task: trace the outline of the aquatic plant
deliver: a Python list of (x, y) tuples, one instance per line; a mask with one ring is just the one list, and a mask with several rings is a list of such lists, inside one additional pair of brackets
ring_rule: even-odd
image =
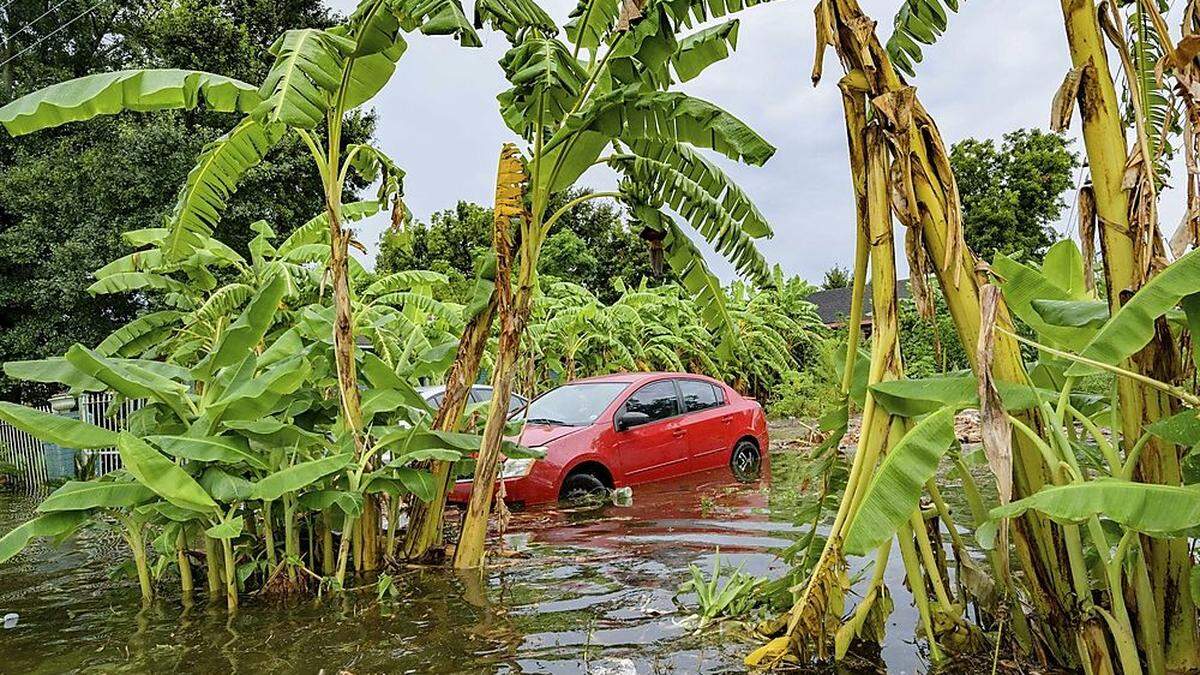
[(760, 589), (768, 582), (764, 579), (742, 572), (742, 565), (734, 568), (722, 564), (719, 547), (714, 553), (711, 572), (707, 576), (701, 568), (693, 563), (689, 568), (691, 579), (680, 585), (678, 594), (695, 593), (698, 613), (689, 618), (691, 627), (698, 631), (717, 621), (728, 619), (738, 620), (750, 618), (752, 612), (761, 602), (759, 595)]

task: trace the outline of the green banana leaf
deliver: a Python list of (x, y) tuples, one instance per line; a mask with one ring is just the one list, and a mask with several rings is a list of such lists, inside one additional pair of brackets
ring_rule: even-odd
[(206, 535), (214, 539), (222, 540), (233, 539), (241, 535), (244, 525), (242, 516), (235, 516), (226, 520), (222, 520), (219, 524), (205, 530)]
[(863, 500), (849, 528), (844, 545), (845, 551), (853, 555), (865, 555), (889, 540), (912, 515), (918, 507), (923, 486), (934, 476), (940, 459), (956, 440), (954, 426), (955, 408), (945, 407), (921, 419), (888, 454), (877, 469)]
[(43, 412), (8, 402), (0, 401), (0, 418), (17, 428), (38, 438), (64, 447), (80, 449), (91, 449), (111, 447), (116, 445), (118, 438), (117, 433), (89, 423), (59, 415)]
[(199, 481), (200, 485), (204, 488), (213, 499), (223, 503), (240, 502), (246, 501), (252, 498), (253, 484), (248, 480), (237, 475), (231, 474), (217, 466), (211, 466), (206, 468)]
[(273, 473), (255, 483), (250, 498), (258, 500), (275, 500), (287, 493), (294, 492), (310, 485), (326, 476), (345, 469), (353, 463), (355, 457), (350, 453), (346, 453), (300, 463)]
[(70, 481), (56, 490), (37, 506), (37, 510), (42, 513), (48, 513), (64, 511), (83, 511), (96, 508), (132, 508), (155, 498), (155, 493), (147, 487), (135, 482), (95, 481)]
[(434, 497), (436, 490), (436, 483), (432, 474), (426, 471), (422, 471), (405, 467), (401, 467), (393, 470), (396, 477), (406, 489), (423, 502), (429, 503)]
[[(872, 385), (870, 389), (876, 402), (889, 413), (905, 417), (915, 417), (929, 413), (946, 406), (951, 406), (958, 409), (977, 408), (979, 404), (976, 378), (970, 374), (937, 376), (929, 378), (893, 380)], [(1040, 400), (1057, 401), (1059, 394), (1053, 391), (997, 380), (996, 384), (1006, 410), (1012, 412), (1029, 409), (1037, 406)], [(1071, 402), (1082, 411), (1089, 411), (1104, 400), (1098, 395), (1072, 393)]]
[(86, 520), (87, 514), (81, 511), (66, 511), (42, 515), (25, 522), (0, 538), (0, 563), (7, 561), (22, 550), (33, 538), (50, 538), (63, 536), (71, 532)]
[(143, 368), (133, 362), (108, 359), (79, 344), (75, 344), (67, 352), (66, 359), (70, 364), (85, 374), (103, 382), (116, 392), (133, 399), (144, 398), (157, 400), (166, 404), (182, 419), (189, 418), (188, 386)]
[(237, 319), (224, 332), (219, 344), (210, 357), (196, 367), (198, 371), (211, 373), (220, 368), (240, 363), (262, 339), (274, 321), (276, 312), (287, 288), (283, 275), (275, 275), (268, 284), (257, 293)]
[(992, 521), (1019, 516), (1029, 510), (1037, 511), (1058, 522), (1077, 523), (1096, 515), (1103, 516), (1133, 530), (1153, 536), (1165, 536), (1200, 525), (1200, 487), (1148, 484), (1110, 478), (1098, 478), (1085, 483), (1048, 487), (1028, 497), (994, 509), (989, 513)]
[[(1156, 319), (1164, 315), (1187, 296), (1200, 291), (1200, 250), (1194, 250), (1174, 262), (1144, 285), (1130, 300), (1126, 302), (1079, 353), (1084, 358), (1115, 366), (1120, 364), (1148, 344), (1154, 335)], [(1065, 372), (1070, 376), (1082, 376), (1096, 373), (1101, 369), (1076, 361)]]
[(1083, 327), (1098, 328), (1104, 324), (1109, 318), (1109, 308), (1106, 302), (1098, 300), (1066, 300), (1036, 299), (1031, 302), (1032, 308), (1044, 322), (1053, 326), (1077, 328)]
[(216, 511), (217, 505), (200, 484), (182, 469), (145, 442), (125, 431), (118, 436), (117, 446), (126, 470), (140, 482), (169, 502), (179, 507), (203, 513)]
[(0, 108), (0, 123), (14, 136), (128, 110), (140, 112), (173, 109), (193, 109), (203, 100), (209, 110), (247, 113), (261, 102), (256, 87), (232, 78), (199, 71), (172, 69), (144, 69), (99, 73), (58, 83), (33, 92)]
[(251, 450), (245, 439), (231, 436), (209, 436), (201, 437), (158, 435), (151, 435), (145, 439), (169, 455), (190, 460), (235, 464), (241, 462), (266, 472), (269, 468), (260, 456)]
[(1187, 447), (1193, 447), (1200, 443), (1200, 421), (1195, 410), (1184, 410), (1169, 417), (1158, 420), (1146, 426), (1146, 431), (1166, 441)]
[(335, 505), (348, 515), (357, 516), (362, 513), (364, 503), (362, 494), (339, 490), (316, 490), (305, 493), (298, 501), (301, 507), (313, 511), (324, 511)]

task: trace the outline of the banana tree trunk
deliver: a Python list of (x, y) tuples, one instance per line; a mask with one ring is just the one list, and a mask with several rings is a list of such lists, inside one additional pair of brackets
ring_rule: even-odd
[[(496, 297), (494, 291), (484, 308), (469, 321), (460, 340), (455, 359), (447, 376), (445, 394), (433, 422), (433, 428), (445, 431), (455, 431), (467, 403), (470, 389), (478, 377), (481, 359), (486, 348), (496, 308)], [(434, 548), (442, 545), (445, 504), (452, 479), (450, 462), (434, 461), (430, 467), (435, 486), (433, 498), (427, 503), (418, 500), (410, 507), (409, 522), (404, 541), (404, 557), (411, 560), (422, 559)]]
[(342, 226), (338, 209), (328, 209), (331, 232), (331, 257), (329, 265), (332, 277), (334, 312), (333, 335), (336, 367), (343, 420), (348, 432), (355, 436), (356, 453), (361, 454), (363, 449), (360, 434), (362, 423), (361, 401), (357, 381), (354, 339), (348, 264), (348, 248), (350, 235)]
[[(471, 494), (454, 561), (455, 568), (476, 568), (482, 566), (487, 528), (496, 482), (501, 446), (508, 415), (508, 402), (511, 396), (521, 336), (528, 320), (533, 290), (532, 263), (527, 256), (522, 256), (519, 284), (514, 299), (511, 291), (499, 290), (498, 306), (501, 322), (497, 361), (492, 381), (493, 395), (489, 403), (488, 414), (473, 481)], [(507, 275), (502, 275), (498, 264), (497, 280), (507, 286), (510, 282)]]
[[(527, 177), (517, 147), (507, 143), (502, 150), (499, 162), (493, 220), (493, 240), (496, 254), (495, 295), (500, 327), (498, 350), (492, 381), (493, 391), (472, 484), (472, 491), (453, 563), (456, 568), (480, 568), (483, 562), (486, 534), (496, 480), (497, 470), (522, 335), (530, 314), (540, 242), (535, 232), (539, 226), (528, 227), (528, 214), (524, 205), (524, 194)], [(512, 231), (514, 220), (522, 225), (520, 264), (515, 295), (512, 283)]]
[[(814, 81), (821, 76), (821, 54), (826, 44), (834, 47), (848, 72), (841, 86), (861, 89), (884, 120), (898, 152), (893, 170), (898, 170), (897, 192), (906, 197), (895, 205), (903, 223), (919, 229), (922, 244), (927, 251), (963, 345), (978, 343), (981, 309), (974, 257), (963, 245), (958, 195), (948, 157), (932, 119), (915, 98), (915, 91), (901, 81), (874, 33), (861, 27), (874, 25), (854, 0), (823, 0), (817, 9), (818, 57), (814, 70)], [(1029, 515), (1014, 524), (1014, 540), (1036, 614), (1059, 626), (1069, 626), (1077, 603), (1058, 556), (1062, 548), (1061, 533), (1038, 515)], [(1040, 454), (1028, 440), (1018, 437), (1014, 439), (1014, 470), (1017, 495), (1031, 494), (1046, 482)], [(1017, 343), (1001, 333), (996, 340), (993, 373), (998, 380), (1028, 382)], [(1048, 631), (1048, 645), (1059, 663), (1074, 663), (1075, 640), (1064, 631)], [(1108, 662), (1104, 636), (1088, 629), (1083, 639), (1088, 662)], [(1011, 321), (1002, 308), (998, 325), (1011, 327)], [(1040, 429), (1040, 421), (1031, 417), (1029, 425)], [(972, 353), (972, 367), (978, 366)], [(1022, 611), (1018, 603), (1013, 610)]]
[[(1093, 0), (1061, 0), (1064, 23), (1073, 66), (1081, 71), (1079, 101), (1085, 147), (1092, 179), (1107, 294), (1112, 313), (1147, 280), (1149, 257), (1144, 243), (1157, 238), (1157, 223), (1129, 219), (1129, 195), (1123, 186), (1128, 158), (1123, 117), (1111, 74)], [(1200, 669), (1200, 647), (1197, 642), (1196, 608), (1188, 591), (1191, 560), (1186, 538), (1158, 539), (1143, 538), (1159, 623), (1163, 633), (1168, 670)], [(1122, 433), (1128, 444), (1140, 438), (1146, 425), (1173, 413), (1170, 400), (1128, 378), (1117, 378)], [(1177, 447), (1153, 438), (1145, 445), (1137, 466), (1137, 477), (1144, 482), (1174, 485), (1183, 484)], [(1160, 325), (1156, 338), (1125, 367), (1167, 381), (1174, 381), (1180, 372), (1168, 336)]]

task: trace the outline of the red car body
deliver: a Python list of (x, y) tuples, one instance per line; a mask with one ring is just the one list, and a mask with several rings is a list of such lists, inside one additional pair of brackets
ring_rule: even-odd
[[(523, 446), (544, 448), (546, 456), (534, 462), (526, 475), (504, 479), (506, 502), (529, 505), (559, 500), (565, 480), (580, 472), (592, 474), (610, 489), (669, 479), (730, 465), (736, 447), (742, 455), (751, 443), (758, 454), (759, 468), (766, 467), (769, 440), (765, 415), (759, 404), (715, 379), (693, 374), (656, 372), (615, 374), (575, 381), (565, 386), (594, 383), (610, 383), (624, 385), (596, 418), (586, 425), (568, 426), (527, 422), (517, 442)], [(676, 413), (655, 418), (632, 428), (619, 429), (618, 421), (630, 406), (639, 406), (651, 392), (669, 392), (672, 385), (676, 393)], [(458, 481), (450, 495), (451, 502), (465, 502), (471, 494), (471, 480)], [(707, 393), (704, 384), (711, 387), (715, 401), (701, 401), (693, 392)], [(528, 410), (536, 410), (536, 398)], [(660, 405), (668, 400), (659, 396)]]

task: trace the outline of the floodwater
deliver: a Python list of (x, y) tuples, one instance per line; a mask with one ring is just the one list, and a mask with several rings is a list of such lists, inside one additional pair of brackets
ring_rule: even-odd
[[(210, 607), (202, 596), (187, 610), (169, 587), (148, 609), (142, 609), (135, 581), (109, 579), (110, 570), (126, 557), (116, 535), (94, 530), (56, 549), (38, 543), (0, 568), (0, 614), (19, 613), (17, 626), (0, 630), (0, 673), (36, 672), (391, 673), (529, 672), (534, 673), (722, 673), (743, 671), (742, 659), (758, 642), (735, 626), (708, 628), (698, 634), (684, 619), (691, 613), (690, 596), (674, 597), (693, 563), (708, 571), (718, 546), (722, 560), (755, 575), (778, 577), (786, 568), (776, 555), (805, 531), (794, 524), (797, 485), (790, 481), (793, 448), (774, 455), (772, 477), (755, 484), (738, 484), (726, 470), (634, 489), (633, 506), (607, 506), (585, 510), (532, 509), (514, 514), (504, 544), (519, 555), (493, 559), (484, 579), (442, 570), (416, 569), (395, 574), (400, 596), (378, 603), (372, 590), (348, 599), (265, 600), (248, 597), (232, 619), (219, 602)], [(896, 604), (880, 660), (866, 672), (921, 672), (927, 669), (913, 640), (914, 617), (902, 580), (901, 568), (887, 573)], [(0, 494), (0, 533), (27, 519), (36, 501), (20, 494)]]

